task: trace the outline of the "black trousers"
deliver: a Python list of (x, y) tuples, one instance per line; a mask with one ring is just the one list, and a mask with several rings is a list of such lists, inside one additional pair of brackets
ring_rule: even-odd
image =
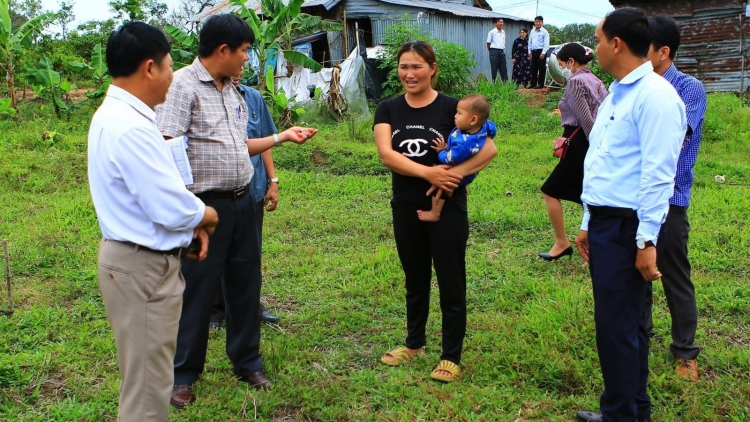
[(537, 86), (544, 86), (546, 74), (546, 55), (544, 59), (540, 58), (540, 56), (543, 52), (542, 48), (536, 50), (532, 50), (531, 67), (531, 76), (530, 83), (532, 87)]
[(609, 422), (631, 422), (648, 418), (651, 413), (650, 399), (647, 393), (648, 363), (648, 339), (642, 319), (648, 284), (635, 267), (635, 261), (637, 249), (635, 239), (639, 222), (636, 216), (627, 217), (591, 216), (588, 227), (589, 255), (595, 305), (596, 342), (605, 388), (600, 399), (600, 407), (603, 419)]
[(204, 195), (198, 195), (206, 204), (215, 208), (219, 218), (218, 226), (210, 239), (208, 257), (202, 261), (183, 259), (182, 272), (186, 282), (183, 298), (182, 315), (180, 319), (174, 367), (175, 373), (175, 384), (193, 384), (203, 371), (205, 363), (211, 306), (220, 283), (224, 289), (226, 302), (226, 351), (233, 365), (235, 376), (249, 375), (262, 369), (263, 362), (260, 352), (260, 321), (258, 308), (261, 285), (261, 268), (259, 242), (256, 218), (256, 204), (251, 194), (247, 193), (238, 199), (213, 199)]
[[(672, 322), (671, 331), (672, 341), (670, 349), (674, 357), (686, 357), (694, 360), (700, 352), (700, 348), (694, 344), (697, 325), (697, 309), (694, 286), (691, 280), (691, 267), (688, 257), (688, 241), (690, 226), (687, 215), (687, 208), (671, 204), (666, 222), (666, 233), (664, 239), (659, 239), (658, 244), (663, 243), (663, 252), (657, 256), (657, 265), (663, 275), (661, 279)], [(649, 336), (653, 336), (652, 306), (653, 302), (652, 291), (652, 285), (649, 283), (646, 301), (646, 307), (643, 318), (643, 323)]]
[(506, 57), (505, 53), (503, 49), (496, 49), (492, 48), (489, 54), (491, 69), (492, 79), (493, 83), (496, 79), (498, 71), (499, 70), (500, 75), (502, 82), (506, 82), (508, 80), (507, 71), (507, 64)]
[(406, 347), (413, 349), (422, 348), (426, 343), (425, 328), (428, 318), (433, 264), (437, 277), (442, 315), (442, 352), (441, 359), (460, 364), (462, 348), (466, 330), (466, 270), (465, 259), (469, 230), (465, 193), (461, 196), (457, 191), (451, 200), (446, 201), (439, 222), (421, 222), (417, 216), (418, 205), (391, 200), (395, 241), (405, 277), (407, 322)]
[[(220, 283), (213, 302), (210, 317), (210, 321), (220, 323), (225, 320), (226, 312), (226, 307), (222, 285)], [(258, 226), (259, 249), (262, 253), (262, 233), (264, 213), (264, 200), (256, 203), (256, 219)], [(262, 302), (259, 305), (259, 312), (262, 312), (266, 309)]]

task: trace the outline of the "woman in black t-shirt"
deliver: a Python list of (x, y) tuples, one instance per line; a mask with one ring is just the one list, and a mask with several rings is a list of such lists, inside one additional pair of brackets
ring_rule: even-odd
[[(440, 365), (432, 372), (432, 378), (451, 383), (460, 373), (459, 365), (466, 328), (466, 275), (465, 256), (469, 230), (467, 212), (467, 197), (465, 187), (457, 188), (461, 179), (486, 167), (497, 152), (492, 139), (488, 138), (482, 150), (464, 163), (451, 168), (439, 164), (432, 140), (439, 138), (447, 139), (453, 126), (458, 100), (440, 93), (433, 88), (437, 77), (437, 65), (433, 49), (427, 42), (413, 41), (403, 44), (398, 53), (398, 73), (405, 91), (404, 95), (381, 102), (376, 110), (374, 122), (375, 139), (382, 162), (391, 169), (393, 197), (391, 201), (395, 239), (399, 256), (405, 276), (407, 317), (407, 332), (406, 345), (385, 353), (381, 359), (383, 363), (395, 366), (409, 361), (418, 354), (423, 354), (426, 341), (425, 329), (429, 308), (430, 287), (433, 262), (438, 281), (442, 314), (442, 352)], [(446, 201), (439, 222), (423, 222), (418, 219), (417, 210), (431, 209), (430, 197), (425, 194), (432, 186), (453, 194)]]

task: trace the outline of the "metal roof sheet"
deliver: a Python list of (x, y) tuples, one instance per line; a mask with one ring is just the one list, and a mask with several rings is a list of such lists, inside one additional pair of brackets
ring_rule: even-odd
[(483, 18), (500, 18), (521, 21), (528, 21), (527, 19), (486, 10), (476, 7), (459, 4), (438, 1), (420, 0), (378, 0), (386, 3), (411, 7), (416, 7), (434, 10), (438, 10), (444, 12), (459, 16)]
[[(232, 11), (234, 7), (229, 0), (226, 0), (219, 3), (215, 6), (204, 11), (193, 18), (194, 21), (200, 21), (210, 16), (215, 14), (228, 13)], [(308, 0), (303, 3), (302, 8), (322, 6), (329, 10), (330, 10), (343, 0)], [(245, 3), (246, 7), (250, 8), (256, 11), (256, 13), (260, 13), (261, 5), (259, 0), (247, 0)]]

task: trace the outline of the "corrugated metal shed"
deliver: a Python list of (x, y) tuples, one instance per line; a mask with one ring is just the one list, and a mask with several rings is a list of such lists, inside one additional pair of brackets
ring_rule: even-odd
[(683, 0), (609, 0), (614, 7), (632, 6), (640, 8), (650, 15), (663, 14), (671, 16), (677, 21), (681, 31), (681, 44), (674, 62), (680, 70), (693, 76), (702, 81), (707, 91), (745, 91), (750, 89), (750, 18), (745, 16), (746, 4), (745, 0), (711, 0), (705, 1)]
[[(521, 18), (468, 5), (468, 3), (484, 6), (486, 2), (478, 0), (448, 2), (429, 0), (308, 0), (303, 5), (305, 13), (319, 14), (324, 18), (341, 22), (345, 11), (347, 22), (347, 42), (349, 51), (356, 45), (355, 32), (356, 21), (361, 32), (367, 32), (365, 46), (370, 47), (381, 43), (389, 26), (405, 22), (420, 27), (431, 35), (446, 41), (465, 46), (474, 54), (477, 66), (471, 69), (471, 75), (476, 76), (482, 73), (489, 77), (490, 67), (486, 43), (488, 32), (494, 28), (494, 21), (500, 18), (504, 18), (506, 37), (506, 54), (509, 78), (512, 72), (511, 47), (521, 28), (531, 28), (532, 22)], [(341, 40), (328, 33), (331, 60), (340, 60), (349, 55), (344, 51)], [(211, 15), (219, 13), (228, 13), (232, 7), (229, 1), (225, 1), (197, 16), (196, 19), (202, 20)], [(245, 4), (258, 10), (260, 6), (257, 0), (249, 0)], [(318, 6), (324, 6), (326, 11), (321, 13)]]

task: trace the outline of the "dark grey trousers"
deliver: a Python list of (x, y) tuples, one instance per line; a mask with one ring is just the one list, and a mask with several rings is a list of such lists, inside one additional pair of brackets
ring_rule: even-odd
[[(666, 222), (666, 238), (658, 240), (665, 243), (663, 252), (657, 256), (657, 265), (663, 276), (661, 280), (664, 290), (672, 321), (671, 331), (672, 341), (670, 349), (674, 357), (686, 357), (694, 360), (700, 352), (700, 348), (694, 344), (695, 335), (697, 326), (697, 310), (694, 287), (691, 278), (691, 267), (688, 257), (688, 238), (690, 227), (685, 207), (670, 205), (669, 213)], [(653, 336), (652, 306), (653, 302), (652, 294), (652, 285), (648, 283), (648, 292), (646, 298), (646, 304), (642, 322), (649, 336)]]

